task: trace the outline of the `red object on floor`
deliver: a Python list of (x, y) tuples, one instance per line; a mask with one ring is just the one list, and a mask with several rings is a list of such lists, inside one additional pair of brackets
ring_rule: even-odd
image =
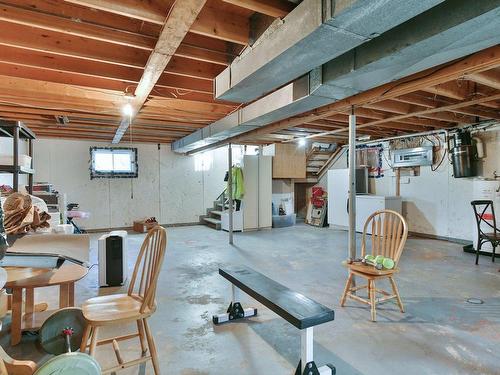
[(325, 192), (323, 188), (318, 186), (314, 186), (313, 188), (312, 186), (312, 198), (318, 198), (323, 196)]

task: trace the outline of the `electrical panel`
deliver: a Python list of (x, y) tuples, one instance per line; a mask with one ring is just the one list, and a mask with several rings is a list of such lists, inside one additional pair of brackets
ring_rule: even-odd
[(394, 168), (406, 167), (425, 166), (432, 166), (433, 162), (433, 146), (424, 146), (422, 147), (406, 149), (401, 149), (393, 150), (392, 153), (393, 157), (392, 160)]

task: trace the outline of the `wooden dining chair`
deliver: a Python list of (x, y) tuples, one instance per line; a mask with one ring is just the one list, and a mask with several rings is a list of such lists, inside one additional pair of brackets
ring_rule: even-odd
[[(147, 319), (156, 311), (156, 303), (155, 298), (158, 279), (165, 254), (167, 240), (166, 235), (166, 230), (160, 226), (156, 226), (148, 232), (140, 250), (130, 282), (127, 294), (119, 294), (95, 297), (88, 300), (82, 306), (83, 313), (87, 323), (84, 333), (80, 350), (84, 353), (89, 346), (89, 354), (93, 356), (97, 346), (111, 344), (115, 352), (118, 365), (102, 372), (104, 374), (110, 373), (146, 362), (151, 359), (155, 375), (159, 375), (160, 371), (155, 343)], [(131, 322), (137, 322), (137, 333), (98, 340), (98, 335), (101, 327), (115, 325), (124, 325)], [(139, 337), (142, 354), (140, 358), (128, 362), (124, 362), (117, 342), (130, 339)], [(90, 338), (90, 345), (87, 344)], [(149, 348), (149, 355), (146, 354)]]
[[(401, 254), (404, 248), (408, 233), (408, 226), (406, 221), (401, 214), (390, 210), (380, 210), (369, 216), (364, 226), (362, 239), (361, 256), (364, 258), (366, 254), (380, 255), (393, 259), (394, 263), (394, 268), (390, 270), (386, 269), (378, 270), (374, 267), (357, 263), (351, 264), (344, 263), (345, 266), (349, 268), (349, 275), (341, 299), (340, 305), (343, 307), (347, 297), (371, 306), (371, 317), (372, 321), (376, 321), (376, 307), (377, 303), (384, 302), (392, 299), (396, 299), (402, 313), (404, 311), (404, 307), (394, 279), (394, 274), (399, 272), (398, 266)], [(389, 279), (392, 289), (392, 293), (376, 288), (375, 281), (381, 279)], [(355, 275), (367, 280), (367, 284), (359, 286), (351, 286)], [(355, 292), (366, 288), (368, 292), (368, 299), (360, 298)], [(368, 249), (367, 238), (368, 236), (367, 231), (371, 227), (371, 245)], [(378, 299), (376, 293), (382, 294), (384, 296)]]
[(492, 257), (492, 262), (496, 261), (495, 260), (496, 247), (500, 245), (500, 228), (497, 227), (496, 218), (494, 208), (493, 201), (489, 200), (475, 200), (470, 202), (473, 208), (475, 216), (478, 238), (477, 240), (476, 257), (475, 263), (477, 266), (480, 252), (483, 244), (489, 242), (493, 246)]

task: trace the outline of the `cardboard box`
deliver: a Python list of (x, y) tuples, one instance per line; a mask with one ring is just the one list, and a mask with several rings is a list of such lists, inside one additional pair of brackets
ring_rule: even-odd
[(150, 222), (146, 223), (146, 219), (140, 219), (142, 220), (137, 220), (133, 222), (133, 230), (136, 232), (140, 233), (144, 233), (148, 231), (158, 224), (157, 222)]

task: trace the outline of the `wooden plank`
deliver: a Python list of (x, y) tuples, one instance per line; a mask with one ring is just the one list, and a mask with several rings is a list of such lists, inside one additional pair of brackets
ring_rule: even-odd
[(3, 4), (0, 4), (0, 20), (21, 25), (82, 37), (105, 42), (131, 47), (148, 50), (149, 51), (153, 49), (155, 44), (155, 38), (150, 36), (120, 30), (95, 24), (91, 24), (67, 17), (67, 18), (39, 12), (24, 9)]
[(209, 63), (201, 61), (190, 60), (182, 57), (172, 56), (166, 68), (167, 73), (175, 74), (187, 77), (203, 79), (211, 81), (220, 73), (224, 70), (225, 67), (221, 65)]
[[(146, 35), (124, 31), (103, 26), (83, 22), (72, 19), (28, 10), (16, 7), (0, 4), (0, 20), (20, 25), (81, 37), (109, 43), (151, 51), (154, 47), (157, 38)], [(225, 66), (229, 64), (228, 54), (222, 51), (213, 50), (196, 45), (182, 43), (176, 52), (177, 56), (218, 64)]]
[[(199, 13), (207, 0), (185, 0), (174, 4), (166, 21), (156, 45), (145, 67), (144, 73), (135, 91), (135, 97), (131, 103), (132, 108), (133, 118), (140, 111), (157, 82), (170, 61), (173, 55), (188, 32)], [(112, 142), (119, 143), (121, 138), (129, 126), (131, 119), (123, 119)]]
[(492, 71), (481, 72), (470, 74), (465, 76), (465, 78), (477, 83), (490, 87), (495, 89), (500, 90), (500, 72), (497, 70), (490, 70)]
[(294, 9), (294, 4), (288, 1), (284, 0), (223, 0), (224, 2), (255, 11), (256, 12), (267, 15), (273, 17), (280, 18), (285, 17), (288, 13)]
[[(245, 17), (220, 10), (211, 4), (206, 6), (192, 26), (191, 32), (211, 37), (244, 45), (248, 44), (249, 28), (249, 20)], [(67, 2), (77, 4), (136, 19), (138, 19), (158, 25), (163, 25), (167, 12), (166, 10), (151, 7), (151, 3), (143, 0), (138, 2), (134, 0), (64, 0)], [(168, 2), (173, 4), (173, 1)]]
[(245, 17), (225, 12), (222, 12), (212, 5), (211, 4), (207, 4), (198, 16), (190, 31), (193, 33), (207, 36), (243, 45), (247, 45), (248, 43), (250, 31), (249, 19)]
[(304, 329), (328, 322), (334, 320), (334, 311), (327, 307), (299, 293), (293, 291), (260, 273), (250, 268), (241, 266), (233, 268), (219, 269), (219, 274), (225, 278), (238, 288), (250, 296), (299, 329)]
[(294, 143), (286, 144), (278, 143), (274, 145), (275, 147), (275, 154), (272, 161), (272, 178), (306, 178), (306, 156), (304, 147), (300, 147)]
[(168, 9), (161, 9), (153, 7), (151, 1), (138, 0), (140, 1), (132, 0), (63, 0), (69, 3), (76, 4), (116, 14), (160, 25), (163, 25)]
[(46, 0), (2, 0), (2, 3), (29, 10), (33, 10), (42, 13), (78, 20), (85, 23), (98, 25), (120, 30), (143, 34), (157, 38), (161, 30), (161, 25), (148, 23), (141, 20), (107, 12), (100, 10), (62, 1)]
[(69, 56), (92, 61), (98, 61), (113, 64), (132, 67), (143, 68), (147, 61), (149, 55), (148, 51), (143, 50), (120, 45), (115, 45), (111, 49), (109, 43), (80, 37), (53, 32), (25, 26), (8, 23), (0, 20), (0, 28), (2, 31), (0, 34), (0, 44), (5, 46), (18, 47), (30, 50), (50, 53), (65, 56)]

